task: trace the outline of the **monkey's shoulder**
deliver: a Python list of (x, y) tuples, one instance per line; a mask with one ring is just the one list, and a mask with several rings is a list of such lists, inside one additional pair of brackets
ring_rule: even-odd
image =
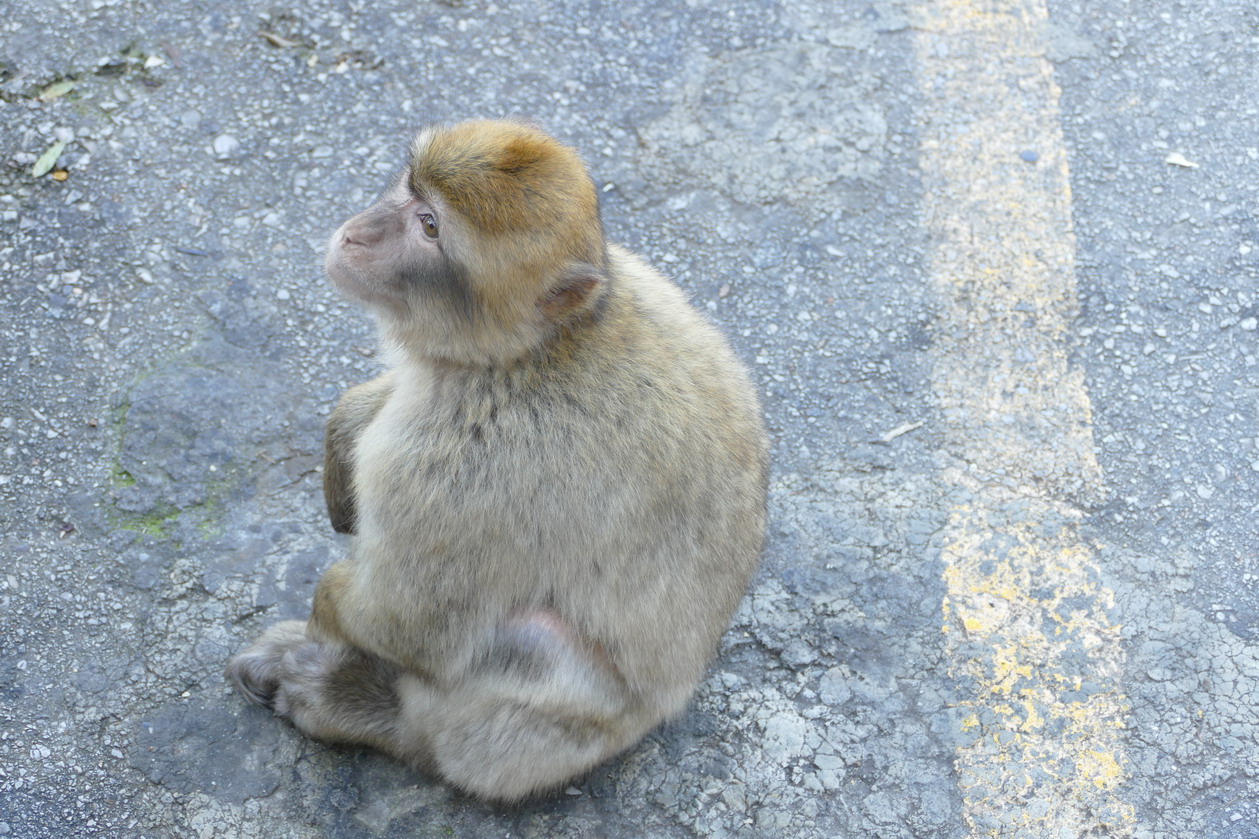
[(707, 321), (691, 304), (682, 289), (642, 257), (620, 245), (608, 244), (609, 269), (617, 289), (632, 299), (641, 312), (654, 319), (668, 320)]

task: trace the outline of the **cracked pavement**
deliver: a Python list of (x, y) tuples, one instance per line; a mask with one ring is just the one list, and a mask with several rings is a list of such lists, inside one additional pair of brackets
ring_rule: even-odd
[[(1245, 1), (879, 0), (568, 3), (463, 0), (297, 3), (12, 0), (0, 25), (0, 779), (0, 837), (214, 837), (591, 836), (815, 837), (1110, 836), (1251, 839), (1259, 835), (1259, 516), (1259, 9)], [(228, 692), (222, 665), (265, 624), (306, 615), (315, 580), (345, 550), (324, 519), (319, 474), (323, 421), (341, 391), (379, 369), (370, 320), (327, 286), (319, 262), (328, 232), (373, 197), (404, 156), (410, 131), (428, 121), (529, 114), (585, 155), (600, 186), (607, 232), (662, 267), (727, 332), (760, 386), (774, 447), (770, 533), (763, 566), (689, 712), (567, 790), (512, 808), (485, 807), (375, 753), (316, 744)]]

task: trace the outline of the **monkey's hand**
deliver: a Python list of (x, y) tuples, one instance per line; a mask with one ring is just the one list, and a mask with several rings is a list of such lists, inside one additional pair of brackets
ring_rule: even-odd
[(343, 644), (324, 644), (309, 639), (304, 622), (287, 620), (269, 628), (252, 645), (229, 661), (226, 674), (242, 696), (286, 719), (311, 736), (334, 742), (365, 743), (409, 759), (411, 754), (396, 742), (398, 703), (395, 687), (398, 676), (397, 668), (387, 662)]
[(356, 511), (354, 495), (354, 453), (362, 433), (379, 412), (394, 389), (392, 373), (388, 373), (352, 388), (343, 395), (328, 421), (325, 442), (324, 471), (324, 495), (331, 523), (335, 531), (341, 533), (356, 533)]
[(252, 702), (271, 709), (283, 677), (285, 655), (307, 643), (304, 621), (286, 621), (274, 625), (264, 632), (250, 647), (233, 657), (227, 665), (226, 674), (239, 693)]

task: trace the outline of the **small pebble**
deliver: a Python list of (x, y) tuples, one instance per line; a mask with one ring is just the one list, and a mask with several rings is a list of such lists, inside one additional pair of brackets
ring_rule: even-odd
[(1039, 155), (1037, 152), (1030, 150), (1026, 150), (1020, 153), (1020, 158), (1027, 163), (1036, 163), (1039, 159)]
[(230, 156), (240, 150), (241, 143), (232, 135), (225, 134), (217, 137), (213, 142), (214, 153), (220, 158)]

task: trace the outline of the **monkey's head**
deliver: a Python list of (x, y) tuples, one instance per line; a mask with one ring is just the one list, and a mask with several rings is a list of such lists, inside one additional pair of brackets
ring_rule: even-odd
[(389, 335), (412, 355), (464, 364), (491, 364), (509, 361), (526, 353), (568, 324), (592, 311), (606, 288), (606, 252), (594, 184), (577, 152), (535, 128), (513, 122), (476, 121), (422, 130), (412, 143), (410, 164), (370, 208), (346, 221), (333, 236), (325, 266), (335, 286), (378, 312)]

